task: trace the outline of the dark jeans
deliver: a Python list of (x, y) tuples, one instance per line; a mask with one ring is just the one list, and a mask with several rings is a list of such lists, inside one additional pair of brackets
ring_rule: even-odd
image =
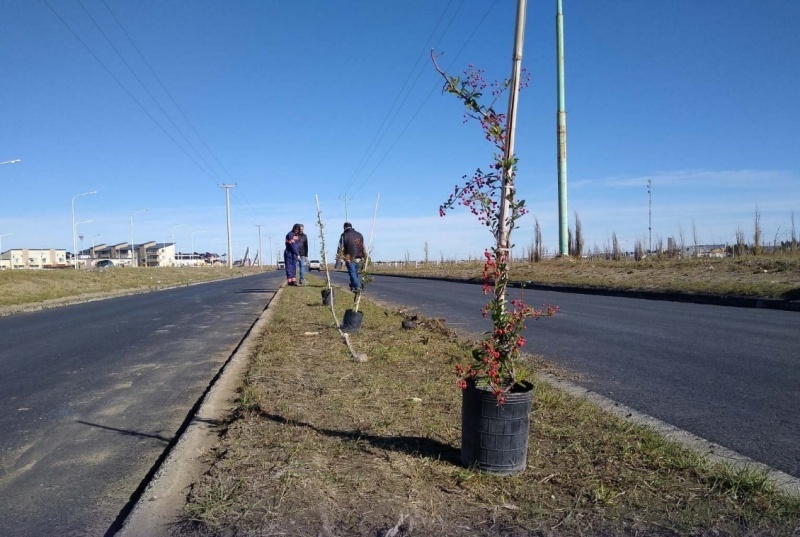
[(353, 291), (359, 291), (361, 287), (360, 281), (358, 273), (358, 263), (355, 261), (344, 261), (349, 275), (350, 281), (350, 289)]

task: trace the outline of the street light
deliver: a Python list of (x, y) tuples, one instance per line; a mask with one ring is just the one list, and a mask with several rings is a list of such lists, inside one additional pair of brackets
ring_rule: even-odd
[[(13, 233), (9, 233), (5, 234), (0, 234), (0, 255), (2, 255), (2, 238), (4, 237), (13, 235)], [(9, 258), (9, 265), (12, 269), (11, 264), (11, 258)]]
[[(76, 223), (75, 225), (74, 234), (77, 235), (77, 227), (82, 224), (89, 223), (93, 222), (93, 220), (84, 220), (86, 221), (81, 221)], [(76, 266), (77, 268), (77, 255), (75, 255), (75, 260)], [(82, 241), (82, 235), (81, 237), (81, 243)], [(77, 246), (76, 244), (76, 248), (77, 250)]]
[(134, 267), (138, 267), (136, 256), (136, 252), (134, 238), (134, 232), (133, 217), (141, 213), (148, 211), (148, 209), (146, 208), (133, 213), (130, 217), (131, 246), (132, 266)]
[(184, 223), (180, 224), (179, 224), (172, 227), (172, 240), (174, 251), (176, 262), (177, 265), (177, 254), (178, 256), (177, 246), (175, 240), (175, 229), (179, 227), (187, 225)]
[(16, 160), (12, 160), (1, 162), (0, 161), (0, 165), (6, 164), (10, 164), (17, 163), (21, 162), (21, 159), (14, 159)]
[(198, 230), (200, 231), (195, 231), (191, 232), (191, 245), (192, 253), (191, 251), (192, 259), (194, 259), (194, 246), (193, 237), (195, 233), (202, 233), (205, 231), (203, 230)]
[(77, 258), (75, 254), (77, 248), (77, 244), (76, 229), (77, 225), (75, 222), (75, 199), (79, 197), (90, 195), (97, 194), (97, 191), (92, 191), (73, 196), (71, 204), (72, 206), (72, 227), (73, 249), (74, 269), (78, 268)]
[(95, 252), (96, 244), (95, 239), (101, 234), (94, 234), (92, 238), (92, 258), (93, 262), (95, 258)]

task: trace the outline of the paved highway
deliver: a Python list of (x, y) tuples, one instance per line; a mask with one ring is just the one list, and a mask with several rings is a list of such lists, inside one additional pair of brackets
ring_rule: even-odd
[[(525, 290), (524, 301), (532, 305), (551, 304), (561, 307), (557, 317), (528, 322), (526, 351), (541, 354), (557, 365), (579, 374), (576, 383), (595, 392), (796, 477), (800, 475), (800, 313), (616, 297)], [(429, 317), (444, 318), (451, 327), (479, 335), (490, 328), (490, 321), (481, 317), (480, 311), (487, 301), (479, 285), (377, 275), (365, 294), (393, 304), (408, 306)], [(346, 287), (347, 275), (340, 272), (334, 275), (335, 282)], [(512, 289), (510, 297), (520, 292)]]
[(103, 535), (116, 527), (116, 521), (221, 367), (272, 298), (285, 277), (281, 272), (269, 271), (259, 275), (81, 304), (0, 319), (0, 535), (5, 537), (59, 535)]

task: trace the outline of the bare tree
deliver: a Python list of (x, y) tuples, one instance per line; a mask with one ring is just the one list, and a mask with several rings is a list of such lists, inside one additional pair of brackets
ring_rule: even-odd
[(794, 253), (797, 251), (798, 242), (797, 237), (795, 223), (795, 214), (793, 210), (791, 213), (791, 218), (790, 247), (790, 251)]
[(408, 264), (410, 263), (410, 254), (409, 250), (406, 250), (404, 254), (405, 263)]
[(584, 246), (584, 239), (582, 231), (582, 224), (579, 216), (576, 210), (574, 214), (575, 216), (575, 255), (578, 259), (582, 258)]
[(637, 238), (635, 242), (634, 253), (634, 259), (637, 261), (641, 261), (643, 258), (644, 249), (643, 247), (643, 243), (641, 239)]
[(612, 231), (612, 259), (616, 261), (621, 260), (621, 254), (619, 242), (616, 233)]
[[(679, 225), (678, 234), (678, 240), (677, 249), (680, 253), (682, 258), (685, 249), (685, 236), (684, 231), (681, 225)], [(676, 252), (670, 252), (670, 256), (674, 256)]]
[(780, 247), (779, 238), (780, 230), (780, 226), (778, 226), (778, 227), (775, 234), (773, 242), (773, 247), (772, 249), (773, 255), (779, 251)]
[(429, 263), (429, 245), (427, 241), (425, 241), (424, 244), (424, 263), (427, 264)]
[(760, 255), (762, 252), (762, 231), (760, 222), (761, 218), (760, 211), (756, 204), (754, 215), (753, 251), (753, 255)]
[(541, 227), (537, 217), (534, 216), (534, 244), (533, 261), (537, 262), (541, 261), (544, 256), (544, 248), (543, 244), (542, 239)]
[(694, 253), (694, 257), (699, 257), (699, 252), (698, 248), (699, 244), (697, 227), (695, 222), (696, 221), (692, 220), (692, 233)]
[(739, 227), (737, 227), (736, 232), (735, 238), (736, 242), (734, 253), (734, 255), (741, 256), (745, 254), (747, 249), (745, 239), (744, 231)]

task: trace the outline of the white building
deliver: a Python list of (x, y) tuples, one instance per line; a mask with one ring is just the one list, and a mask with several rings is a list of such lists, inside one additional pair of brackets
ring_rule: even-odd
[(30, 269), (59, 268), (68, 267), (67, 254), (65, 249), (40, 249), (18, 248), (16, 249), (10, 249), (4, 252), (0, 252), (0, 269)]

